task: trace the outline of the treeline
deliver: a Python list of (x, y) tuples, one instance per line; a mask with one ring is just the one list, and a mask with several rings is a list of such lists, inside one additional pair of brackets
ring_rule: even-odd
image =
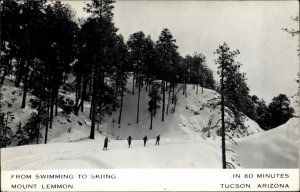
[(268, 130), (274, 128), (287, 122), (290, 118), (294, 116), (294, 109), (289, 105), (291, 104), (289, 98), (284, 94), (279, 94), (279, 95), (273, 98), (270, 104), (267, 105), (265, 101), (263, 99), (259, 99), (255, 94), (251, 98), (254, 104), (253, 109), (254, 107), (254, 112), (252, 115), (253, 120), (255, 120), (264, 130)]
[[(138, 95), (137, 104), (136, 122), (139, 123), (140, 92), (142, 88), (149, 93), (149, 112), (152, 118), (160, 106), (161, 110), (161, 120), (164, 121), (165, 115), (176, 110), (176, 103), (179, 92), (186, 95), (186, 84), (194, 84), (196, 94), (198, 94), (198, 87), (206, 88), (215, 89), (216, 85), (211, 69), (207, 67), (204, 55), (196, 53), (191, 56), (182, 57), (179, 53), (176, 41), (168, 29), (163, 29), (157, 41), (153, 41), (150, 36), (140, 31), (132, 34), (126, 43), (113, 22), (113, 1), (105, 0), (93, 0), (83, 9), (91, 15), (86, 19), (76, 20), (75, 15), (70, 6), (60, 2), (3, 0), (1, 4), (1, 48), (0, 85), (4, 83), (5, 77), (12, 76), (16, 87), (23, 86), (21, 109), (29, 105), (36, 110), (26, 125), (17, 125), (17, 136), (19, 145), (35, 142), (40, 143), (41, 134), (40, 129), (45, 127), (44, 143), (47, 143), (48, 129), (51, 129), (54, 116), (58, 115), (58, 108), (63, 109), (63, 114), (67, 116), (72, 112), (77, 116), (80, 111), (84, 111), (84, 102), (90, 102), (90, 112), (91, 126), (90, 139), (94, 138), (96, 123), (101, 123), (103, 116), (119, 109), (118, 124), (122, 121), (123, 94), (129, 93)], [(11, 128), (7, 127), (9, 117), (14, 114), (7, 114), (1, 113), (1, 136), (5, 141), (2, 146), (9, 144), (11, 136)], [(75, 92), (75, 101), (65, 97), (66, 93)], [(28, 92), (35, 96), (28, 104), (26, 100)], [(128, 90), (126, 86), (130, 76), (132, 80), (132, 87)], [(75, 80), (70, 82), (70, 77), (74, 77)], [(152, 120), (150, 127), (152, 130)]]

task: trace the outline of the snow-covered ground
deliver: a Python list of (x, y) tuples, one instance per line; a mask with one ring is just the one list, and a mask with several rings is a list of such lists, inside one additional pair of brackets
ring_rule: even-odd
[[(103, 137), (99, 136), (94, 140), (86, 139), (78, 142), (60, 143), (56, 143), (24, 146), (1, 149), (2, 158), (1, 159), (2, 170), (18, 170), (55, 169), (106, 168), (221, 168), (221, 155), (220, 142), (212, 140), (194, 140), (162, 139), (159, 146), (155, 146), (155, 140), (149, 140), (145, 148), (141, 140), (134, 140), (130, 149), (126, 140), (111, 140), (107, 151), (102, 151), (103, 141)], [(284, 125), (269, 131), (238, 139), (238, 145), (235, 150), (237, 154), (235, 158), (228, 156), (228, 160), (239, 168), (298, 168), (299, 130), (296, 126), (299, 122), (299, 119), (293, 118)]]
[[(119, 108), (111, 116), (107, 116), (97, 128), (95, 141), (88, 139), (90, 129), (89, 110), (89, 104), (86, 103), (84, 112), (80, 112), (78, 116), (72, 115), (67, 118), (60, 114), (54, 118), (53, 128), (49, 130), (49, 140), (48, 144), (31, 145), (5, 148), (1, 150), (1, 164), (3, 170), (30, 169), (57, 169), (80, 168), (221, 168), (221, 153), (220, 138), (217, 134), (217, 128), (211, 129), (208, 134), (207, 128), (210, 120), (212, 127), (220, 118), (220, 108), (212, 109), (209, 101), (219, 96), (215, 91), (206, 88), (202, 94), (200, 87), (198, 95), (192, 85), (188, 85), (187, 89), (188, 95), (186, 99), (181, 90), (178, 91), (178, 99), (175, 113), (170, 112), (174, 105), (170, 103), (169, 114), (165, 116), (164, 122), (161, 121), (161, 108), (157, 110), (153, 123), (153, 130), (150, 130), (150, 114), (147, 108), (148, 96), (143, 88), (141, 94), (139, 123), (136, 123), (137, 95), (127, 94), (124, 98), (124, 104), (121, 125), (117, 124)], [(293, 118), (284, 125), (269, 131), (263, 131), (252, 119), (246, 118), (246, 124), (248, 128), (246, 132), (234, 136), (239, 146), (227, 146), (235, 148), (236, 154), (228, 152), (227, 159), (238, 168), (298, 168), (299, 132), (299, 119)], [(33, 111), (27, 106), (25, 111), (20, 109), (21, 95), (9, 106), (5, 106), (4, 110), (11, 110), (17, 114), (15, 119), (10, 125), (13, 129), (20, 120), (26, 121), (25, 115)], [(12, 87), (7, 81), (1, 89), (5, 101), (10, 99), (13, 90), (21, 91), (22, 89)], [(110, 140), (107, 152), (102, 150), (104, 136), (109, 136)], [(126, 139), (130, 134), (133, 138), (132, 148), (128, 148)], [(154, 138), (161, 134), (161, 145), (156, 147)], [(150, 140), (144, 148), (142, 139), (146, 134)], [(127, 88), (131, 90), (130, 82)]]
[(161, 140), (161, 146), (155, 146), (155, 140), (149, 140), (145, 148), (141, 140), (136, 140), (132, 142), (132, 148), (128, 148), (127, 142), (126, 140), (110, 141), (107, 152), (102, 150), (103, 145), (101, 139), (97, 139), (93, 141), (89, 140), (71, 143), (55, 143), (44, 145), (37, 145), (17, 147), (1, 150), (3, 158), (1, 160), (2, 168), (6, 170), (25, 169), (54, 169), (83, 168), (221, 168), (221, 159), (220, 154), (214, 145), (211, 145), (203, 142), (173, 141)]

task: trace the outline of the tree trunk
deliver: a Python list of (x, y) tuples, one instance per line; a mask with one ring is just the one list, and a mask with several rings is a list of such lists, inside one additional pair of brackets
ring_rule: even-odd
[(58, 94), (56, 94), (55, 101), (55, 116), (59, 115), (58, 114)]
[(144, 75), (142, 73), (142, 69), (140, 69), (140, 86), (143, 87), (144, 87)]
[(22, 104), (21, 107), (22, 109), (25, 108), (26, 102), (26, 98), (27, 92), (28, 86), (27, 88), (28, 84), (28, 80), (29, 68), (29, 62), (31, 61), (27, 61), (26, 66), (25, 73), (24, 86), (23, 91), (24, 89), (23, 94)]
[(135, 89), (134, 85), (135, 77), (135, 73), (133, 71), (133, 76), (132, 89), (132, 93), (134, 96), (134, 89)]
[(165, 81), (165, 91), (167, 92), (170, 85), (168, 87), (168, 83), (169, 82)]
[(49, 123), (47, 121), (46, 125), (45, 136), (44, 144), (47, 144), (48, 133), (48, 129)]
[[(117, 101), (118, 97), (118, 92), (119, 88), (117, 84), (116, 86), (114, 98), (115, 101)], [(115, 111), (116, 111), (116, 102), (113, 102), (112, 110)]]
[(174, 105), (175, 95), (175, 83), (173, 83), (172, 89), (173, 87), (172, 96), (172, 102)]
[(47, 118), (46, 123), (45, 138), (44, 143), (46, 144), (47, 143), (48, 133), (49, 121), (49, 117), (50, 103), (50, 95), (51, 97), (50, 92), (48, 97), (47, 101), (48, 99), (47, 110)]
[(163, 84), (162, 88), (163, 96), (162, 105), (163, 103), (162, 112), (162, 121), (164, 121), (165, 106), (165, 82), (163, 79), (163, 83), (161, 84)]
[[(40, 120), (37, 126), (37, 139), (36, 144), (39, 144), (39, 140), (40, 130)], [(39, 118), (40, 118), (40, 117), (39, 116)]]
[(226, 154), (225, 137), (225, 117), (224, 100), (224, 69), (223, 64), (222, 62), (221, 75), (221, 113), (222, 129), (221, 133), (222, 137), (222, 163), (223, 169), (226, 169)]
[(98, 81), (102, 84), (99, 85), (99, 98), (98, 102), (99, 110), (98, 108), (99, 114), (100, 118), (102, 114), (102, 107), (101, 109), (102, 105), (102, 96), (101, 98), (102, 94), (102, 90), (104, 85), (105, 80), (104, 82), (105, 76), (104, 72), (103, 70), (100, 74), (99, 79), (100, 77), (100, 81)]
[(51, 98), (50, 101), (51, 99), (50, 106), (50, 121), (49, 128), (52, 129), (53, 116), (54, 108), (54, 97), (53, 92), (54, 92), (52, 88), (51, 94)]
[(97, 111), (97, 107), (98, 85), (98, 77), (99, 71), (97, 66), (96, 64), (96, 68), (94, 73), (93, 88), (92, 97), (91, 108), (91, 117), (92, 121), (91, 124), (90, 139), (94, 139), (95, 133), (95, 124)]
[(167, 106), (166, 111), (166, 115), (168, 115), (169, 106), (171, 94), (171, 89), (170, 87), (168, 93)]
[(177, 102), (176, 95), (175, 97), (174, 104), (173, 113), (175, 113), (176, 106)]
[(93, 78), (95, 71), (93, 74), (92, 72), (89, 78), (89, 94), (92, 94), (91, 102), (89, 115), (89, 119), (92, 119), (93, 107), (93, 89), (94, 85), (93, 82)]
[(79, 104), (80, 95), (81, 91), (80, 89), (81, 85), (81, 77), (79, 77), (81, 76), (77, 77), (76, 82), (77, 80), (76, 84), (75, 99), (75, 104), (76, 108), (75, 112), (74, 112), (77, 117), (78, 113), (77, 107)]
[(118, 121), (118, 124), (122, 123), (121, 122), (122, 111), (123, 105), (123, 88), (121, 91), (121, 98), (120, 109)]
[(90, 74), (89, 79), (89, 95), (92, 91), (92, 76)]
[(87, 83), (87, 78), (85, 74), (83, 84), (82, 96), (81, 109), (82, 113), (84, 110), (84, 100), (86, 99), (86, 95)]
[(91, 103), (89, 115), (89, 119), (92, 119), (93, 107)]
[(15, 86), (18, 87), (20, 86), (20, 83), (23, 76), (24, 70), (24, 59), (19, 59), (19, 70), (18, 68), (15, 84)]
[(139, 123), (139, 111), (140, 99), (141, 85), (141, 77), (140, 74), (138, 78), (139, 78), (138, 85), (138, 97), (137, 112), (137, 123)]
[(151, 108), (150, 112), (151, 110), (151, 115), (150, 126), (150, 130), (152, 130), (152, 126), (153, 118), (153, 109)]

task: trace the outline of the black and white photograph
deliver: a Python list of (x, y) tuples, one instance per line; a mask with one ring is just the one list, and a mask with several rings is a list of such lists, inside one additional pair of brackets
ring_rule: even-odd
[[(185, 1), (151, 0), (52, 0), (1, 0), (1, 16), (0, 112), (1, 150), (1, 171), (49, 170), (108, 169), (216, 169), (220, 170), (259, 169), (299, 169), (300, 124), (299, 115), (299, 54), (299, 1), (222, 1), (190, 0)], [(274, 190), (295, 190), (279, 184)], [(16, 190), (30, 190), (21, 184)]]

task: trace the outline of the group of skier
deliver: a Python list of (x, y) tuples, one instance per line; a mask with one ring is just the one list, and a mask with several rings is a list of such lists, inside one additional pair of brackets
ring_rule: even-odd
[[(107, 136), (104, 140), (104, 145), (103, 150), (107, 150), (109, 139), (108, 141), (108, 137)], [(130, 149), (132, 138), (130, 135), (127, 139), (128, 143), (128, 146)], [(155, 145), (159, 145), (160, 137), (160, 136), (159, 134), (156, 138), (156, 142)], [(145, 147), (148, 140), (147, 136), (145, 136), (144, 138), (143, 136), (144, 146)]]

